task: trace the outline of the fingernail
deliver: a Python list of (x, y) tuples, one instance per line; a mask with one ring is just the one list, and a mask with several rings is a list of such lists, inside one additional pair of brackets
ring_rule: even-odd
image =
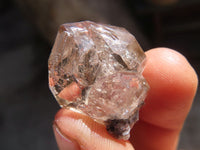
[(80, 150), (78, 143), (74, 140), (71, 139), (65, 135), (62, 134), (60, 130), (54, 122), (53, 127), (53, 129), (54, 133), (57, 143), (59, 150)]

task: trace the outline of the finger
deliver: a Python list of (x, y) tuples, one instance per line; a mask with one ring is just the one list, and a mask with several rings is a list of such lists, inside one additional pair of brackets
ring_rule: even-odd
[(195, 72), (184, 56), (177, 52), (166, 48), (158, 48), (146, 52), (147, 58), (147, 62), (146, 67), (143, 73), (150, 86), (150, 90), (146, 99), (145, 104), (142, 108), (140, 112), (140, 121), (133, 127), (131, 141), (133, 143), (136, 150), (144, 149), (153, 150), (175, 150), (177, 145), (180, 131), (183, 125), (185, 119), (191, 107), (192, 103), (197, 87), (197, 76)]
[(56, 139), (60, 150), (68, 150), (66, 149), (75, 150), (127, 150), (134, 150), (132, 146), (129, 141), (118, 140), (109, 135), (106, 130), (105, 126), (98, 123), (93, 120), (87, 116), (84, 115), (70, 110), (65, 109), (61, 109), (57, 114), (55, 118), (54, 129)]

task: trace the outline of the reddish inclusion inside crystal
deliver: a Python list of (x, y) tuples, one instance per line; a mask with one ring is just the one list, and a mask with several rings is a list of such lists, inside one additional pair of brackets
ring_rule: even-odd
[(58, 95), (59, 97), (65, 100), (72, 101), (73, 101), (77, 98), (81, 96), (81, 91), (82, 91), (81, 89), (76, 82), (74, 82), (72, 83), (63, 89)]
[[(77, 98), (81, 96), (81, 91), (82, 91), (81, 89), (76, 82), (72, 82), (72, 83), (63, 89), (58, 95), (59, 97), (65, 100), (69, 101), (73, 101)], [(49, 84), (50, 86), (54, 86), (55, 85), (53, 79), (51, 78), (49, 78)]]
[(52, 80), (54, 79), (49, 77), (49, 84), (52, 88), (55, 84), (54, 81)]

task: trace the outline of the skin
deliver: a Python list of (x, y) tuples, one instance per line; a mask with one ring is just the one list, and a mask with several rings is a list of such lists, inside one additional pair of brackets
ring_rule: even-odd
[[(73, 111), (72, 110), (62, 109), (56, 114), (53, 128), (57, 143), (60, 150), (135, 150), (175, 150), (178, 144), (180, 132), (190, 109), (197, 89), (198, 81), (197, 76), (194, 70), (183, 55), (173, 50), (165, 48), (156, 48), (146, 52), (147, 58), (146, 66), (143, 74), (150, 86), (150, 89), (144, 105), (140, 111), (140, 120), (136, 123), (131, 131), (131, 138), (127, 141), (115, 139), (108, 134), (104, 126), (95, 122), (90, 118), (86, 116)], [(71, 90), (78, 93), (80, 90)], [(64, 95), (68, 95), (67, 91)]]

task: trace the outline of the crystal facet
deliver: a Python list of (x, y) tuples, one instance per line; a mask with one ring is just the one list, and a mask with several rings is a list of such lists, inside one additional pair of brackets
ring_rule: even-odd
[(85, 22), (80, 22), (68, 24), (64, 24), (60, 26), (49, 60), (49, 85), (52, 92), (61, 107), (72, 108), (89, 116), (99, 123), (105, 124), (109, 133), (117, 138), (127, 140), (130, 135), (130, 131), (133, 125), (138, 119), (139, 108), (143, 105), (149, 87), (148, 84), (142, 75), (146, 56), (133, 35), (123, 28), (107, 25), (97, 24), (90, 21), (83, 21)]

